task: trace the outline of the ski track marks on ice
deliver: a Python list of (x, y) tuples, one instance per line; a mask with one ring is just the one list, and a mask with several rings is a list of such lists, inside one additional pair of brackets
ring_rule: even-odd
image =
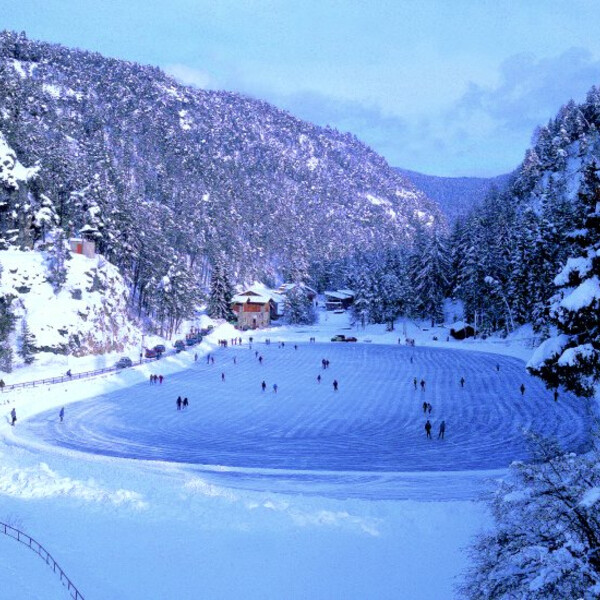
[[(59, 423), (57, 411), (41, 413), (20, 424), (15, 433), (69, 449), (120, 457), (186, 463), (218, 484), (247, 488), (322, 494), (347, 497), (410, 498), (437, 500), (477, 497), (483, 490), (486, 478), (507, 467), (512, 461), (529, 457), (524, 431), (536, 431), (557, 438), (566, 449), (579, 451), (587, 447), (587, 417), (580, 400), (563, 393), (557, 403), (539, 380), (527, 375), (523, 361), (496, 355), (434, 348), (353, 344), (299, 344), (296, 351), (293, 344), (259, 343), (252, 348), (235, 346), (215, 352), (215, 364), (208, 364), (203, 357), (188, 370), (168, 376), (162, 385), (145, 383), (67, 406), (65, 422)], [(175, 402), (178, 395), (189, 397), (190, 407), (178, 412)], [(446, 420), (446, 440), (436, 439), (440, 420)], [(424, 425), (427, 417), (431, 418), (433, 440), (426, 439)], [(426, 380), (425, 391), (414, 389), (413, 378)], [(430, 416), (423, 413), (424, 400), (434, 407)], [(332, 364), (326, 371), (321, 368), (321, 358), (328, 358)], [(265, 358), (261, 366), (255, 355), (256, 350)], [(518, 388), (522, 382), (527, 387), (523, 398)], [(339, 380), (339, 391), (333, 391), (332, 380)], [(266, 392), (261, 392), (261, 380), (267, 382)], [(461, 376), (467, 380), (463, 389), (459, 383)]]

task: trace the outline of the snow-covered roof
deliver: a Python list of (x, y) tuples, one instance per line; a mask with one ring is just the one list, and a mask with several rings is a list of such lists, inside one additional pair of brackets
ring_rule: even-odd
[(355, 292), (353, 290), (347, 289), (339, 289), (338, 292), (341, 293), (345, 294), (351, 297), (353, 297), (355, 296)]
[(470, 327), (474, 329), (474, 326), (463, 321), (456, 321), (458, 322), (453, 323), (451, 327), (452, 332), (453, 331), (459, 331), (464, 329), (468, 327)]
[(333, 298), (337, 300), (345, 300), (349, 299), (353, 297), (353, 294), (343, 293), (345, 292), (339, 291), (324, 291), (324, 296), (329, 298)]
[(254, 292), (243, 292), (245, 293), (235, 295), (232, 299), (232, 303), (252, 303), (265, 304), (271, 302), (271, 297), (266, 295), (260, 295)]

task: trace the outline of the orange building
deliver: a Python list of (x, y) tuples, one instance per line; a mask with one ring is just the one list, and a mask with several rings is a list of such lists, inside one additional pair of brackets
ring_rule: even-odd
[(275, 304), (272, 299), (268, 296), (252, 290), (248, 290), (233, 297), (232, 302), (232, 308), (237, 317), (237, 323), (239, 328), (244, 330), (261, 328), (270, 326), (271, 322), (271, 315), (275, 308)]

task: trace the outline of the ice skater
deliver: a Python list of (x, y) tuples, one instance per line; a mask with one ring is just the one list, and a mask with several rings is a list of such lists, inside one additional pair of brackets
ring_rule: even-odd
[(427, 407), (428, 413), (431, 414), (432, 410), (432, 406), (429, 402), (427, 405)]
[(525, 392), (525, 388), (524, 384), (521, 384), (520, 389), (521, 394), (523, 397)]
[(420, 384), (422, 391), (425, 391), (425, 386), (426, 384), (424, 379), (423, 378), (420, 382)]
[(266, 389), (266, 382), (263, 380), (261, 384), (262, 391), (264, 392)]
[(438, 440), (439, 439), (444, 439), (446, 425), (445, 424), (445, 420), (442, 420), (439, 426)]
[(188, 398), (186, 397), (184, 397), (182, 404), (183, 408), (185, 409), (189, 404)]
[(179, 396), (176, 401), (177, 410), (181, 410), (182, 406), (182, 401), (181, 396)]
[(16, 421), (17, 421), (16, 410), (14, 407), (13, 408), (10, 413), (11, 417), (11, 425), (14, 426)]
[(424, 414), (427, 412), (428, 404), (425, 400), (422, 405)]
[(273, 392), (276, 393), (277, 393), (278, 389), (278, 386), (275, 382), (273, 385)]
[(464, 388), (465, 381), (464, 377), (461, 377), (460, 382), (461, 388)]
[(335, 378), (333, 382), (333, 387), (334, 391), (338, 391), (338, 382)]
[(320, 373), (317, 377), (317, 381), (320, 385), (321, 381), (321, 377)]
[(428, 439), (432, 439), (431, 434), (432, 425), (431, 424), (429, 420), (427, 420), (425, 425), (424, 427), (426, 432), (426, 436)]
[(59, 415), (60, 422), (63, 422), (64, 418), (65, 410), (63, 406), (60, 410)]
[(416, 376), (413, 380), (414, 388), (416, 391), (418, 383)]
[(221, 374), (221, 379), (223, 383), (225, 380), (225, 374), (223, 371)]

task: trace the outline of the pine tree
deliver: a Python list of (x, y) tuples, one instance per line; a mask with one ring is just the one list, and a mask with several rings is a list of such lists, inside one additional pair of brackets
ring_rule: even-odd
[(306, 290), (302, 284), (296, 283), (286, 294), (284, 303), (285, 311), (285, 319), (288, 324), (294, 324), (311, 325), (315, 323), (317, 319), (317, 315), (312, 302), (308, 296)]
[(226, 270), (224, 258), (220, 257), (214, 264), (211, 278), (210, 293), (208, 301), (207, 312), (212, 318), (218, 319), (233, 320), (235, 315), (232, 310), (233, 289)]
[(23, 319), (21, 326), (20, 347), (18, 353), (26, 365), (31, 364), (35, 359), (34, 353), (36, 349), (35, 344), (35, 336), (31, 332), (25, 319)]
[(69, 250), (67, 248), (67, 244), (64, 233), (61, 229), (56, 228), (53, 233), (53, 241), (48, 250), (48, 280), (56, 293), (61, 289), (66, 281), (68, 272), (65, 262), (71, 258)]
[(15, 318), (11, 310), (12, 297), (3, 295), (0, 299), (0, 370), (6, 372), (12, 372), (13, 353), (9, 338), (10, 335), (14, 329), (15, 323)]
[(538, 349), (528, 365), (529, 371), (542, 378), (548, 387), (556, 388), (561, 385), (581, 396), (592, 397), (596, 383), (600, 380), (600, 177), (596, 163), (586, 168), (578, 196), (578, 204), (582, 219), (581, 226), (570, 234), (577, 251), (576, 256), (569, 258), (554, 282), (559, 290), (551, 301), (550, 316), (551, 322), (556, 326), (558, 334), (545, 341)]
[(461, 596), (471, 600), (502, 600), (513, 598), (536, 600), (576, 598), (587, 599), (598, 598), (600, 591), (600, 520), (596, 498), (600, 483), (599, 457), (597, 451), (579, 457), (571, 453), (564, 453), (555, 445), (543, 439), (533, 438), (535, 460), (530, 464), (515, 462), (495, 493), (491, 503), (492, 514), (496, 525), (495, 529), (481, 537), (471, 549), (472, 564), (461, 589)]

